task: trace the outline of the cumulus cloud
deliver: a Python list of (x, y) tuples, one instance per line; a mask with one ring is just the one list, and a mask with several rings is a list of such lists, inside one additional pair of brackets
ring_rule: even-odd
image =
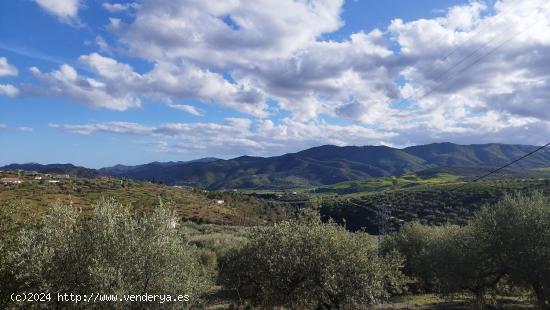
[[(138, 73), (129, 65), (95, 53), (81, 56), (78, 61), (94, 73), (88, 78), (67, 64), (47, 74), (33, 68), (36, 75), (50, 85), (53, 93), (95, 106), (119, 110), (140, 106), (140, 98), (146, 97), (161, 101), (173, 108), (200, 116), (200, 107), (174, 103), (189, 100), (218, 105), (252, 116), (255, 120), (228, 119), (223, 123), (170, 124), (141, 128), (142, 134), (162, 137), (163, 149), (178, 149), (177, 145), (193, 144), (197, 148), (209, 146), (199, 140), (223, 145), (227, 143), (260, 153), (279, 148), (295, 148), (327, 143), (342, 144), (389, 143), (397, 145), (444, 140), (463, 141), (497, 141), (541, 143), (548, 137), (550, 117), (547, 100), (550, 94), (550, 3), (543, 0), (499, 0), (490, 5), (479, 0), (452, 7), (436, 18), (407, 21), (396, 19), (385, 28), (353, 33), (341, 40), (328, 40), (325, 35), (342, 28), (342, 0), (267, 0), (251, 1), (143, 0), (140, 5), (105, 3), (104, 8), (114, 13), (133, 8), (136, 13), (129, 19), (110, 18), (109, 30), (114, 36), (115, 50), (147, 60), (153, 67), (146, 72)], [(73, 128), (80, 133), (110, 132), (110, 127), (131, 131), (120, 124), (91, 124)], [(269, 117), (279, 114), (286, 117), (275, 124)]]
[(301, 149), (323, 144), (347, 145), (351, 143), (356, 144), (380, 144), (385, 139), (391, 139), (396, 133), (379, 131), (358, 125), (348, 126), (331, 125), (325, 122), (298, 122), (287, 118), (275, 125), (271, 120), (253, 120), (242, 118), (226, 118), (223, 123), (166, 123), (155, 126), (147, 126), (136, 123), (118, 122), (99, 123), (78, 125), (62, 124), (50, 124), (51, 128), (79, 134), (89, 135), (100, 132), (116, 134), (134, 135), (151, 138), (148, 144), (154, 144), (159, 152), (174, 152), (191, 153), (204, 152), (203, 155), (231, 156), (246, 154), (255, 155), (264, 155), (297, 151)]
[[(342, 1), (274, 1), (210, 3), (188, 0), (173, 1), (144, 1), (134, 20), (126, 24), (119, 21), (114, 32), (131, 53), (157, 63), (159, 67), (183, 63), (207, 70), (217, 69), (229, 71), (232, 80), (245, 85), (278, 103), (278, 109), (290, 111), (294, 120), (307, 122), (325, 115), (396, 130), (403, 129), (412, 123), (425, 124), (449, 118), (457, 123), (457, 127), (448, 126), (449, 131), (464, 130), (476, 125), (465, 120), (475, 115), (497, 113), (504, 123), (523, 118), (539, 117), (547, 89), (546, 51), (549, 45), (548, 17), (549, 5), (541, 0), (531, 1), (527, 4), (517, 0), (497, 1), (491, 9), (482, 1), (451, 7), (444, 16), (407, 22), (396, 19), (385, 29), (354, 33), (342, 41), (322, 40), (321, 35), (339, 29), (343, 23), (341, 19)], [(404, 114), (401, 108), (391, 105), (404, 97), (410, 99), (409, 106), (417, 112), (407, 114), (409, 121), (405, 125), (401, 120)], [(495, 53), (472, 66), (477, 59), (493, 49)], [(242, 101), (234, 100), (231, 109), (242, 105)], [(394, 82), (401, 77), (405, 85)], [(397, 45), (397, 50), (391, 47), (392, 41)], [(163, 70), (166, 76), (176, 75)], [(439, 130), (442, 126), (430, 126)]]
[(472, 114), (497, 115), (501, 118), (518, 119), (531, 117), (546, 121), (550, 120), (550, 114), (541, 106), (548, 93), (549, 66), (542, 65), (550, 60), (547, 52), (550, 47), (550, 21), (548, 17), (550, 6), (546, 1), (516, 1), (496, 1), (494, 14), (481, 14), (487, 8), (480, 3), (474, 2), (469, 5), (452, 8), (445, 17), (428, 20), (419, 20), (406, 23), (397, 19), (388, 27), (391, 34), (399, 44), (401, 49), (401, 62), (407, 66), (402, 72), (408, 84), (403, 89), (405, 93), (418, 101), (420, 111), (426, 114), (448, 115), (455, 120), (470, 118)]
[(211, 1), (189, 0), (145, 0), (142, 4), (134, 21), (120, 30), (121, 39), (129, 46), (132, 51), (150, 60), (186, 58), (209, 65), (213, 63), (223, 66), (238, 63), (245, 65), (253, 65), (259, 61), (288, 56), (314, 40), (322, 34), (337, 30), (343, 23), (340, 18), (343, 0), (281, 1), (268, 0), (248, 1)]
[[(196, 99), (206, 103), (217, 104), (245, 113), (260, 117), (267, 116), (265, 97), (261, 91), (251, 87), (245, 83), (232, 83), (226, 80), (219, 74), (185, 63), (174, 64), (166, 63), (158, 63), (150, 71), (143, 74), (136, 73), (130, 65), (119, 62), (111, 58), (92, 53), (88, 55), (83, 55), (78, 58), (79, 63), (90, 69), (97, 76), (93, 78), (80, 75), (75, 68), (65, 63), (60, 68), (49, 73), (43, 73), (36, 67), (31, 68), (31, 72), (38, 78), (56, 87), (44, 89), (44, 94), (59, 95), (93, 106), (122, 111), (127, 109), (141, 106), (140, 96), (148, 96), (152, 98), (160, 98), (173, 106), (172, 99)], [(197, 114), (196, 110), (182, 106), (178, 108)]]
[(71, 23), (78, 20), (78, 11), (82, 5), (81, 0), (34, 0), (40, 7), (50, 14), (54, 15), (61, 21), (67, 23)]
[[(129, 108), (141, 106), (141, 100), (132, 93), (122, 88), (117, 87), (116, 84), (110, 83), (79, 75), (73, 67), (64, 63), (58, 69), (48, 73), (42, 73), (38, 68), (34, 67), (30, 68), (30, 72), (45, 83), (51, 86), (37, 91), (45, 95), (61, 96), (69, 98), (78, 102), (81, 102), (93, 107), (101, 107), (119, 111), (123, 111)], [(119, 76), (119, 73), (110, 72), (115, 76)]]
[(10, 84), (0, 84), (0, 95), (2, 95), (10, 97), (15, 97), (19, 95), (20, 93), (19, 89), (16, 87)]
[(16, 76), (18, 75), (18, 71), (16, 67), (8, 63), (8, 62), (7, 58), (3, 57), (0, 57), (0, 77), (7, 76)]

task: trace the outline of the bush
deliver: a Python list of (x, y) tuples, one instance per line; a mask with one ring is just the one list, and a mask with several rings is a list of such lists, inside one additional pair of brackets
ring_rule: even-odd
[[(18, 279), (26, 284), (19, 291), (52, 292), (86, 294), (93, 292), (103, 294), (118, 294), (120, 297), (125, 294), (189, 294), (191, 304), (200, 304), (202, 295), (210, 288), (212, 274), (201, 265), (199, 256), (195, 248), (187, 244), (170, 225), (174, 218), (167, 208), (161, 205), (151, 214), (138, 217), (132, 215), (128, 209), (111, 200), (102, 200), (95, 207), (90, 219), (82, 220), (75, 209), (57, 205), (45, 215), (39, 228), (23, 232), (20, 245), (13, 255), (13, 261), (18, 263), (13, 267)], [(132, 303), (133, 306), (159, 308), (159, 303), (149, 302), (141, 304)], [(172, 303), (161, 306), (181, 308), (182, 303)]]
[(435, 235), (428, 252), (428, 260), (433, 262), (432, 264), (437, 285), (438, 290), (444, 294), (448, 294), (460, 292), (466, 290), (474, 294), (477, 302), (482, 306), (485, 302), (485, 296), (488, 291), (494, 289), (504, 274), (499, 265), (495, 263), (491, 256), (494, 254), (487, 250), (487, 244), (478, 238), (469, 226), (465, 227), (449, 226), (439, 230), (440, 233)]
[(385, 257), (379, 257), (376, 244), (371, 237), (364, 233), (351, 233), (333, 223), (324, 224), (317, 218), (310, 217), (306, 219), (287, 221), (268, 227), (259, 228), (250, 234), (249, 242), (227, 254), (221, 263), (220, 271), (222, 281), (237, 292), (238, 296), (257, 306), (272, 307), (281, 306), (298, 309), (356, 309), (367, 308), (388, 298), (390, 294), (400, 292), (405, 279), (400, 271), (402, 259), (393, 253)]
[(384, 251), (396, 250), (406, 258), (404, 272), (418, 281), (418, 290), (439, 292), (445, 294), (449, 294), (467, 290), (475, 294), (479, 299), (483, 299), (484, 293), (489, 289), (495, 286), (503, 274), (494, 265), (488, 266), (493, 262), (487, 255), (486, 246), (476, 238), (469, 227), (448, 226), (438, 227), (427, 226), (417, 223), (413, 223), (404, 226), (400, 232), (389, 236), (384, 240), (383, 247)]
[(385, 251), (398, 250), (406, 259), (404, 273), (416, 278), (423, 288), (446, 294), (461, 292), (467, 290), (474, 294), (481, 306), (487, 292), (493, 290), (503, 278), (517, 288), (529, 286), (533, 289), (540, 307), (546, 309), (550, 309), (550, 204), (548, 198), (537, 192), (528, 197), (518, 194), (506, 197), (500, 202), (492, 206), (483, 207), (464, 227), (450, 226), (440, 228), (424, 226), (420, 224), (410, 224), (403, 227), (400, 232), (390, 236), (383, 242)]
[(6, 307), (10, 298), (10, 294), (14, 292), (17, 288), (18, 284), (13, 271), (9, 266), (14, 263), (13, 258), (8, 254), (17, 249), (17, 236), (19, 233), (20, 227), (16, 215), (14, 211), (16, 207), (11, 205), (2, 205), (0, 208), (0, 308)]
[(501, 271), (509, 275), (513, 283), (517, 285), (527, 285), (531, 286), (537, 298), (540, 308), (550, 309), (550, 200), (541, 193), (537, 192), (529, 196), (518, 194), (506, 197), (499, 203), (492, 207), (485, 207), (472, 220), (471, 225), (477, 240), (484, 244), (488, 244), (486, 252), (491, 253), (491, 259), (500, 266)]
[(436, 235), (446, 228), (438, 227), (434, 227), (423, 225), (417, 222), (404, 225), (399, 232), (387, 236), (383, 239), (382, 248), (383, 253), (389, 253), (393, 251), (397, 251), (405, 258), (405, 262), (403, 270), (406, 274), (418, 282), (417, 290), (430, 290), (434, 289), (435, 283), (435, 276), (432, 259), (430, 252), (433, 247), (432, 243), (435, 239)]

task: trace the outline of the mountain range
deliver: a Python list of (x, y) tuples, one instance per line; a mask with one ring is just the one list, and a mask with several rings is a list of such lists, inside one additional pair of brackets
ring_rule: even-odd
[[(243, 156), (226, 160), (214, 158), (206, 158), (188, 162), (156, 162), (135, 166), (127, 166), (119, 165), (96, 170), (97, 174), (119, 177), (128, 177), (133, 179), (161, 181), (167, 184), (200, 186), (209, 189), (256, 188), (286, 188), (304, 185), (331, 184), (344, 181), (403, 174), (409, 172), (432, 171), (452, 167), (454, 171), (482, 171), (508, 163), (538, 148), (538, 146), (498, 144), (486, 144), (464, 145), (449, 143), (436, 143), (425, 145), (413, 146), (401, 149), (384, 146), (342, 146), (327, 145), (311, 148), (303, 151), (271, 157), (261, 157)], [(512, 170), (528, 172), (535, 168), (550, 167), (550, 151), (542, 150), (513, 165)], [(3, 166), (0, 170), (12, 170), (5, 167), (18, 167), (24, 170), (23, 165)], [(42, 172), (36, 166), (32, 170)], [(72, 166), (74, 168), (90, 170), (86, 168)]]
[(12, 164), (0, 167), (0, 171), (32, 171), (40, 173), (49, 174), (65, 174), (82, 178), (93, 178), (101, 176), (98, 170), (72, 165), (74, 164), (49, 164), (45, 165), (36, 163), (26, 163), (24, 164)]

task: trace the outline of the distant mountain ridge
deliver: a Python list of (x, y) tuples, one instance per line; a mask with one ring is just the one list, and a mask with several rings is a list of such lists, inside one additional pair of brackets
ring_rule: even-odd
[(188, 161), (153, 162), (146, 164), (138, 165), (134, 166), (120, 165), (115, 165), (115, 166), (98, 169), (99, 173), (106, 175), (114, 175), (119, 176), (127, 174), (125, 173), (139, 174), (140, 171), (147, 171), (152, 169), (165, 168), (193, 163), (207, 163), (215, 161), (220, 160), (219, 158), (207, 157), (209, 158), (202, 158), (194, 160)]
[[(538, 146), (497, 144), (460, 145), (451, 143), (435, 143), (398, 149), (386, 146), (342, 146), (326, 145), (312, 148), (298, 152), (271, 157), (261, 157), (243, 156), (227, 160), (218, 160), (210, 162), (197, 162), (164, 166), (149, 164), (125, 171), (125, 175), (131, 178), (162, 181), (168, 184), (195, 185), (210, 189), (253, 188), (280, 188), (311, 184), (331, 184), (344, 181), (402, 174), (408, 172), (416, 172), (445, 167), (454, 167), (454, 171), (465, 169), (471, 175), (472, 169), (489, 168), (505, 164), (534, 150)], [(525, 170), (550, 166), (550, 154), (546, 149), (523, 160), (511, 169)], [(122, 176), (108, 171), (101, 170), (115, 176)]]
[[(171, 162), (165, 163), (155, 162), (143, 165), (133, 166), (118, 165), (97, 170), (100, 174), (118, 177), (126, 176), (135, 179), (162, 181), (168, 184), (200, 186), (211, 189), (252, 188), (286, 188), (309, 184), (332, 184), (345, 181), (402, 174), (409, 172), (418, 172), (451, 167), (454, 171), (467, 170), (470, 175), (473, 169), (490, 168), (505, 164), (538, 148), (538, 146), (498, 144), (484, 144), (462, 145), (450, 143), (434, 143), (398, 149), (386, 146), (342, 146), (326, 145), (312, 148), (298, 152), (271, 157), (261, 157), (243, 156), (226, 160), (214, 158), (207, 158), (189, 162)], [(550, 167), (550, 151), (544, 150), (526, 158), (510, 168), (523, 171), (535, 168)]]
[(65, 174), (82, 178), (94, 178), (100, 176), (100, 173), (94, 169), (77, 166), (70, 164), (48, 164), (44, 165), (36, 163), (26, 163), (24, 164), (12, 164), (1, 167), (0, 166), (0, 170), (7, 171), (16, 171), (20, 170), (27, 171), (33, 171), (41, 173), (50, 174)]

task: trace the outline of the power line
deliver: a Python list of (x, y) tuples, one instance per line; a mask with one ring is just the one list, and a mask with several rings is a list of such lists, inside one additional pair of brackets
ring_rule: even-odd
[[(442, 60), (445, 60), (451, 56), (459, 50), (460, 50), (461, 46), (462, 45), (459, 45), (456, 47), (443, 57)], [(509, 12), (507, 13), (512, 13), (513, 15), (514, 10), (519, 7), (519, 5), (523, 2), (519, 1), (507, 11)], [(476, 30), (476, 34), (470, 37), (464, 42), (461, 44), (463, 44), (467, 43), (471, 41), (480, 33), (479, 28)], [(505, 33), (514, 26), (510, 26), (504, 31), (500, 34), (494, 37), (493, 39)], [(523, 15), (522, 18), (524, 18)]]
[(522, 160), (527, 157), (531, 156), (537, 152), (542, 150), (550, 145), (550, 143), (548, 143), (536, 149), (521, 157), (516, 159), (509, 163), (496, 169), (489, 172), (481, 176), (476, 178), (473, 180), (463, 184), (454, 189), (455, 190), (461, 189), (462, 188), (470, 184), (478, 181), (486, 177), (506, 168)]
[(518, 35), (526, 31), (532, 29), (530, 28), (539, 23), (540, 23), (540, 19), (531, 24), (526, 28), (522, 30), (507, 38), (494, 47), (485, 54), (482, 55), (454, 74), (450, 76), (436, 86), (431, 89), (420, 97), (415, 100), (417, 101), (423, 99), (433, 93), (439, 89), (447, 83), (457, 78), (461, 74), (474, 66), (495, 52), (500, 48), (513, 39)]
[[(412, 95), (402, 99), (396, 104), (398, 105), (410, 100), (418, 101), (426, 97), (435, 92), (435, 91), (454, 79), (459, 75), (472, 67), (488, 56), (490, 55), (510, 41), (518, 35), (530, 29), (535, 25), (541, 22), (541, 20), (536, 20), (524, 29), (511, 35), (491, 49), (488, 53), (482, 55), (466, 66), (457, 72), (452, 75), (447, 77), (441, 82), (437, 85), (433, 87), (421, 96), (416, 98)], [(478, 52), (486, 47), (489, 47), (489, 44), (493, 43), (496, 39), (507, 33), (511, 26), (504, 31), (497, 35), (487, 42), (473, 52), (469, 54), (450, 67), (436, 78), (434, 79), (439, 79), (445, 76)], [(443, 59), (445, 59), (455, 52), (460, 48), (458, 47), (450, 53)], [(471, 40), (465, 41), (467, 42)]]

